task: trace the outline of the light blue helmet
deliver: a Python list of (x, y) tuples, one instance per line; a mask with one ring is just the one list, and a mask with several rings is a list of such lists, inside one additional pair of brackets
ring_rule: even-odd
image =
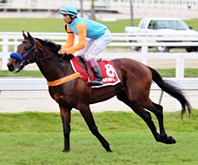
[(78, 15), (78, 11), (77, 10), (74, 6), (70, 5), (68, 5), (64, 6), (63, 8), (61, 8), (59, 13), (61, 14), (65, 14), (77, 16)]

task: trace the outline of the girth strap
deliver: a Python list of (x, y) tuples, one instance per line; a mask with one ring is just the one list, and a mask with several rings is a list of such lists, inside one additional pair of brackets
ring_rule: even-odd
[(47, 81), (47, 85), (50, 86), (57, 86), (65, 83), (72, 80), (77, 78), (80, 77), (80, 73), (78, 72), (75, 73), (70, 75), (56, 80), (52, 81)]

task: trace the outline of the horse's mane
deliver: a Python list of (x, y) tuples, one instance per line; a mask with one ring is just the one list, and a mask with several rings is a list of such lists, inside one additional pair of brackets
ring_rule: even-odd
[(52, 52), (56, 54), (58, 54), (58, 51), (61, 47), (61, 45), (55, 43), (49, 40), (44, 40), (37, 38), (35, 39), (38, 40), (42, 45), (46, 47)]
[[(53, 51), (53, 53), (58, 55), (58, 50), (62, 49), (61, 48), (61, 45), (59, 44), (57, 44), (52, 41), (48, 40), (43, 40), (38, 38), (34, 38), (37, 40), (44, 46), (48, 48), (52, 53)], [(67, 60), (71, 59), (73, 56), (74, 55), (67, 55), (65, 56)]]

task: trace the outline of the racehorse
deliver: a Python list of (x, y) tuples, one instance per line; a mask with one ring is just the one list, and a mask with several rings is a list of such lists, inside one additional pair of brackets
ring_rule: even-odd
[[(18, 45), (16, 53), (12, 53), (11, 57), (7, 65), (9, 70), (13, 72), (19, 72), (27, 65), (35, 62), (48, 82), (53, 82), (62, 78), (75, 75), (73, 79), (54, 86), (49, 85), (49, 94), (59, 105), (63, 125), (64, 143), (64, 148), (63, 152), (70, 152), (70, 126), (71, 112), (72, 108), (79, 110), (93, 135), (98, 139), (103, 147), (109, 152), (111, 152), (110, 144), (107, 141), (100, 133), (96, 125), (90, 108), (90, 104), (104, 101), (115, 96), (127, 105), (138, 115), (145, 121), (157, 142), (161, 142), (167, 144), (172, 144), (176, 143), (175, 138), (166, 134), (163, 122), (163, 108), (162, 106), (151, 101), (149, 95), (152, 82), (153, 81), (164, 91), (179, 101), (182, 108), (181, 113), (182, 117), (187, 110), (190, 115), (191, 111), (191, 107), (189, 102), (181, 90), (170, 82), (163, 80), (159, 73), (152, 68), (132, 59), (124, 58), (120, 58), (111, 60), (115, 66), (115, 69), (120, 80), (120, 82), (115, 85), (107, 86), (99, 88), (92, 88), (83, 80), (78, 76), (76, 76), (70, 62), (72, 55), (67, 55), (63, 56), (58, 54), (58, 51), (62, 46), (51, 41), (50, 41), (32, 37), (28, 31), (26, 35), (23, 31), (24, 39), (20, 45)], [(154, 113), (158, 121), (159, 129), (159, 133), (156, 129), (156, 126), (152, 120), (150, 112)]]

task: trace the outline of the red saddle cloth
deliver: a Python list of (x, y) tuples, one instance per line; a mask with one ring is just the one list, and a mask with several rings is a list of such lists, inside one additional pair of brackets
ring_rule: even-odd
[[(97, 86), (92, 86), (92, 88), (97, 88), (105, 86), (114, 85), (120, 82), (120, 80), (116, 72), (115, 67), (112, 61), (108, 60), (102, 60), (98, 62), (99, 65), (102, 73), (103, 85)], [(81, 57), (76, 56), (78, 57), (73, 57), (70, 61), (74, 71), (76, 72), (80, 72), (81, 77), (87, 84), (88, 82), (88, 74), (87, 70), (84, 66), (80, 64), (79, 59)], [(90, 79), (93, 80), (94, 80), (94, 75), (90, 68)]]

